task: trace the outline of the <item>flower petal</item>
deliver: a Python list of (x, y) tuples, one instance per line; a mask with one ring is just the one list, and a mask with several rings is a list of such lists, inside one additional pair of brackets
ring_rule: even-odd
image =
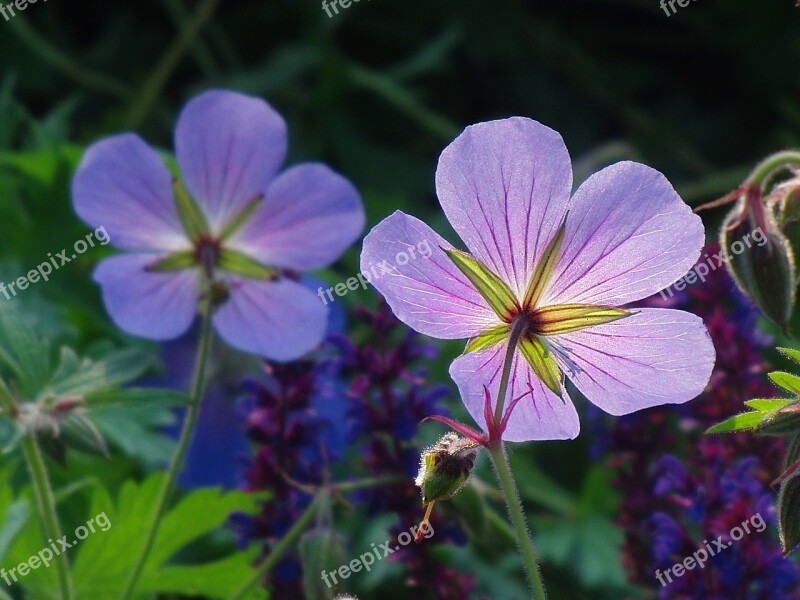
[(349, 181), (322, 164), (302, 164), (289, 169), (276, 178), (267, 189), (265, 198), (251, 218), (230, 240), (230, 245), (268, 265), (299, 270), (316, 269), (330, 265), (357, 239), (364, 227), (365, 217), (359, 194)]
[[(502, 436), (504, 440), (514, 442), (534, 440), (573, 439), (578, 435), (580, 427), (578, 415), (566, 391), (562, 389), (563, 400), (547, 388), (536, 376), (520, 353), (516, 351), (510, 378), (508, 396), (505, 402), (506, 408), (514, 399), (526, 394), (530, 394), (520, 400), (511, 414), (507, 428)], [(450, 366), (450, 375), (457, 384), (463, 401), (470, 414), (484, 431), (488, 431), (484, 417), (484, 386), (488, 387), (492, 400), (492, 407), (496, 406), (503, 363), (507, 347), (507, 342), (487, 350), (461, 355)]]
[(176, 153), (182, 176), (188, 190), (204, 210), (213, 230), (218, 233), (226, 222), (255, 197), (264, 193), (285, 158), (287, 143), (287, 130), (283, 118), (262, 99), (226, 91), (209, 91), (191, 100), (182, 111), (176, 127), (175, 138)]
[(286, 279), (275, 281), (263, 281), (233, 277), (229, 299), (217, 309), (212, 320), (219, 334), (231, 345), (243, 351), (257, 354), (278, 361), (290, 361), (301, 357), (322, 342), (326, 332), (328, 309), (316, 295), (299, 283)]
[(147, 254), (125, 254), (107, 258), (100, 262), (93, 275), (95, 281), (100, 284), (105, 305), (115, 324), (127, 333), (155, 340), (168, 340), (178, 337), (188, 329), (195, 317), (199, 291), (198, 272), (194, 269), (163, 273), (148, 272), (144, 268), (157, 260), (159, 255)]
[(607, 304), (617, 306), (650, 296), (679, 279), (696, 263), (704, 242), (704, 231), (701, 219), (684, 203), (663, 175), (650, 167), (632, 162), (621, 162), (602, 170), (591, 177), (580, 187), (571, 202), (563, 251), (543, 298), (542, 304), (571, 303)]
[(470, 126), (442, 152), (436, 174), (436, 186), (441, 205), (453, 227), (464, 241), (473, 255), (506, 281), (519, 297), (523, 295), (535, 265), (547, 244), (555, 234), (566, 211), (572, 184), (572, 173), (569, 155), (560, 134), (533, 120), (518, 117)]
[(372, 229), (364, 240), (361, 261), (362, 276), (371, 282), (386, 299), (394, 314), (405, 323), (419, 332), (436, 338), (453, 339), (472, 337), (494, 326), (501, 324), (498, 318), (475, 288), (442, 249), (453, 247), (423, 222), (397, 210)]
[(75, 211), (83, 220), (95, 228), (104, 227), (113, 245), (126, 250), (158, 250), (173, 251), (190, 246), (183, 232), (173, 198), (172, 177), (156, 153), (138, 135), (124, 134), (102, 140), (90, 146), (85, 153), (72, 181), (72, 195)]
[(693, 399), (703, 391), (710, 378), (715, 358), (715, 350), (702, 319), (690, 313), (671, 309), (642, 309), (620, 320), (549, 338), (554, 355), (567, 376), (588, 400), (612, 415), (623, 415), (645, 408), (665, 404), (678, 404)]

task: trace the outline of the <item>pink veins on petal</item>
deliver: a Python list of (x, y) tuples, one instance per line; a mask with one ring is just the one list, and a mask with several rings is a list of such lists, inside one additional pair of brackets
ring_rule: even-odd
[[(590, 402), (617, 416), (655, 405), (686, 402), (701, 393), (709, 379), (716, 354), (702, 320), (687, 312), (663, 309), (628, 309), (626, 305), (654, 294), (682, 277), (698, 259), (705, 238), (702, 222), (680, 198), (662, 174), (640, 163), (620, 162), (592, 175), (573, 195), (570, 157), (559, 134), (531, 119), (513, 118), (470, 126), (441, 153), (435, 185), (443, 211), (469, 252), (458, 251), (421, 221), (397, 211), (367, 234), (361, 258), (362, 272), (385, 261), (394, 266), (390, 273), (374, 282), (398, 317), (417, 331), (436, 338), (469, 340), (464, 353), (451, 364), (450, 372), (473, 419), (488, 432), (484, 406), (486, 388), (495, 403), (511, 324), (523, 320), (525, 334), (514, 353), (506, 406), (516, 398), (502, 437), (508, 441), (576, 438), (579, 431), (579, 418), (563, 384), (566, 376)], [(433, 250), (430, 256), (395, 265), (398, 252), (427, 241)]]
[(327, 307), (292, 274), (332, 264), (361, 233), (365, 219), (359, 194), (350, 182), (324, 165), (308, 162), (280, 172), (288, 144), (285, 120), (262, 99), (216, 89), (192, 99), (181, 112), (175, 131), (175, 149), (180, 178), (175, 180), (156, 152), (135, 134), (123, 134), (101, 140), (88, 148), (72, 182), (74, 211), (91, 227), (105, 227), (113, 245), (126, 253), (102, 260), (95, 272), (107, 310), (116, 324), (127, 333), (158, 340), (172, 339), (184, 333), (194, 320), (199, 300), (212, 293), (216, 303), (212, 324), (221, 337), (234, 347), (280, 361), (297, 359), (322, 341), (327, 325)]

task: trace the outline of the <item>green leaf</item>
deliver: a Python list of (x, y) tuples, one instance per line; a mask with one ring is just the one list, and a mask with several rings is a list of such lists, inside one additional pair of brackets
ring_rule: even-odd
[(788, 358), (800, 364), (800, 350), (797, 350), (788, 348), (778, 347), (777, 350), (782, 354)]
[[(0, 526), (0, 562), (5, 564), (5, 557), (11, 545), (15, 539), (20, 533), (26, 524), (31, 514), (30, 503), (24, 499), (18, 499), (8, 506), (3, 506), (4, 502), (0, 502), (0, 506), (3, 510), (4, 520)], [(9, 486), (8, 490), (9, 494), (11, 490)]]
[(745, 405), (758, 411), (763, 412), (769, 412), (777, 409), (782, 408), (795, 402), (795, 400), (779, 399), (753, 399), (745, 402)]
[[(226, 544), (226, 555), (207, 563), (193, 564), (182, 563), (179, 559), (192, 546), (200, 543), (227, 522), (231, 514), (237, 512), (253, 514), (264, 497), (237, 491), (228, 492), (215, 488), (202, 488), (187, 494), (166, 514), (137, 586), (136, 597), (163, 594), (198, 596), (213, 599), (226, 600), (241, 586), (241, 582), (254, 574), (252, 562), (258, 549), (240, 553), (233, 542)], [(89, 517), (103, 514), (109, 525), (105, 531), (96, 530), (74, 548), (73, 576), (77, 598), (89, 600), (102, 600), (120, 597), (137, 555), (130, 548), (140, 548), (147, 532), (143, 524), (149, 522), (164, 476), (159, 472), (138, 485), (129, 481), (122, 487), (116, 500), (111, 499), (107, 490), (97, 485), (92, 496)], [(265, 598), (267, 593), (262, 590), (253, 598)]]
[(108, 448), (103, 437), (94, 424), (83, 414), (73, 412), (62, 419), (59, 420), (59, 437), (67, 447), (88, 454), (108, 458), (110, 457)]
[(709, 434), (726, 433), (738, 431), (754, 429), (766, 415), (762, 412), (757, 412), (744, 413), (734, 416), (708, 429), (705, 433)]
[(517, 302), (513, 293), (506, 283), (479, 261), (467, 253), (453, 249), (441, 248), (469, 280), (498, 316), (504, 320), (508, 320), (517, 306)]
[(544, 250), (541, 257), (535, 267), (524, 296), (523, 307), (535, 307), (548, 283), (551, 277), (556, 264), (560, 255), (566, 228), (566, 215), (560, 226)]
[(125, 384), (139, 377), (156, 363), (155, 357), (148, 353), (135, 349), (114, 350), (106, 353), (101, 360), (84, 359), (79, 361), (71, 349), (62, 348), (60, 364), (46, 392), (57, 397), (70, 396), (82, 397), (92, 392), (108, 389)]
[(172, 439), (162, 435), (163, 428), (175, 424), (176, 418), (170, 408), (188, 405), (188, 396), (184, 393), (171, 390), (130, 388), (131, 389), (96, 392), (86, 396), (87, 410), (93, 422), (109, 443), (129, 456), (133, 457), (149, 465), (159, 465), (168, 460), (174, 446)]
[(538, 338), (525, 338), (519, 342), (519, 349), (533, 370), (542, 382), (554, 393), (560, 397), (562, 396), (561, 387), (561, 372), (555, 360), (552, 356), (545, 342)]
[(507, 339), (509, 335), (509, 327), (506, 323), (492, 328), (485, 331), (476, 337), (471, 339), (467, 344), (464, 350), (464, 354), (484, 350), (493, 347)]
[(780, 372), (772, 372), (768, 374), (769, 378), (776, 384), (785, 390), (796, 395), (800, 395), (800, 377), (798, 377), (789, 373), (778, 371)]
[(35, 394), (49, 378), (50, 370), (49, 345), (37, 335), (29, 319), (14, 308), (10, 308), (6, 302), (0, 308), (0, 365), (4, 365), (14, 376), (21, 394), (25, 397), (29, 397)]

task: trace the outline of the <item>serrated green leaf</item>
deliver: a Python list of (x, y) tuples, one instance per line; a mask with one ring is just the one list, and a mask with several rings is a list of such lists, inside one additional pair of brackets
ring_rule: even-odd
[(706, 430), (706, 434), (726, 433), (754, 429), (761, 421), (765, 417), (765, 413), (756, 411), (754, 412), (749, 412), (736, 415)]
[[(4, 519), (0, 528), (0, 563), (5, 564), (5, 557), (12, 543), (22, 530), (31, 514), (30, 503), (24, 499), (19, 499), (4, 509)], [(3, 508), (2, 503), (0, 501), (0, 508)]]
[(768, 374), (769, 378), (777, 385), (789, 392), (793, 394), (800, 395), (800, 377), (784, 372), (776, 371), (778, 372), (772, 372)]
[(92, 420), (111, 446), (117, 448), (127, 455), (135, 458), (149, 465), (163, 464), (168, 459), (174, 447), (174, 441), (162, 434), (163, 428), (173, 425), (177, 419), (171, 408), (186, 405), (189, 397), (184, 393), (171, 390), (130, 388), (122, 390), (113, 390), (93, 393), (86, 396), (87, 410)]
[(453, 249), (441, 248), (459, 269), (469, 280), (499, 318), (506, 320), (517, 307), (517, 302), (513, 293), (506, 283), (479, 261), (467, 253)]
[(104, 390), (125, 384), (139, 377), (156, 363), (155, 357), (138, 349), (124, 349), (110, 352), (100, 360), (84, 359), (75, 365), (74, 360), (68, 354), (62, 354), (62, 359), (66, 357), (69, 367), (60, 364), (56, 374), (45, 392), (58, 397), (69, 396), (76, 396), (81, 397), (93, 392)]
[[(226, 600), (240, 587), (243, 580), (253, 575), (253, 552), (239, 552), (232, 542), (226, 546), (229, 556), (204, 564), (180, 564), (177, 558), (192, 544), (198, 543), (227, 522), (231, 514), (238, 512), (253, 514), (265, 496), (236, 491), (226, 492), (217, 488), (203, 488), (187, 493), (165, 516), (136, 589), (138, 595), (159, 594), (199, 595), (212, 599)], [(116, 500), (112, 500), (107, 490), (98, 485), (93, 491), (89, 515), (104, 514), (110, 524), (106, 531), (96, 531), (74, 548), (73, 577), (77, 598), (95, 600), (119, 597), (137, 557), (131, 548), (140, 548), (147, 531), (142, 523), (149, 523), (163, 481), (164, 473), (157, 473), (138, 485), (129, 481), (121, 489)]]
[(39, 338), (28, 318), (21, 314), (15, 309), (3, 305), (0, 309), (0, 363), (10, 371), (15, 379), (21, 394), (25, 397), (32, 397), (48, 379), (50, 372), (49, 347), (47, 343)]

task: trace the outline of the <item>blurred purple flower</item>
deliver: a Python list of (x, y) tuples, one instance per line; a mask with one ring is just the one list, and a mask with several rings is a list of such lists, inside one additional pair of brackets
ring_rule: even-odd
[[(398, 211), (376, 226), (365, 238), (361, 261), (363, 273), (375, 265), (391, 265), (387, 275), (373, 282), (400, 319), (419, 332), (439, 339), (473, 338), (465, 354), (456, 359), (449, 370), (473, 419), (488, 431), (484, 416), (484, 385), (496, 402), (501, 370), (511, 327), (522, 320), (528, 325), (513, 362), (509, 398), (529, 395), (514, 408), (503, 438), (509, 441), (575, 438), (580, 422), (563, 384), (563, 372), (590, 401), (611, 414), (622, 415), (655, 405), (686, 402), (699, 394), (707, 383), (715, 358), (703, 321), (691, 314), (674, 310), (646, 308), (628, 313), (614, 308), (652, 295), (684, 275), (697, 259), (705, 237), (701, 220), (685, 205), (662, 174), (639, 163), (616, 163), (589, 178), (573, 196), (570, 158), (560, 134), (534, 121), (515, 118), (470, 126), (441, 155), (436, 176), (437, 192), (445, 214), (472, 254), (460, 253), (423, 222)], [(426, 241), (433, 250), (429, 258), (401, 261), (394, 258)], [(454, 254), (482, 271), (483, 284), (474, 283), (451, 258)]]
[[(624, 530), (623, 560), (632, 583), (657, 591), (663, 600), (728, 600), (735, 597), (756, 600), (788, 600), (800, 593), (800, 570), (793, 560), (784, 560), (772, 527), (762, 532), (752, 532), (710, 560), (705, 569), (689, 570), (662, 588), (655, 578), (656, 569), (665, 570), (702, 547), (704, 539), (728, 538), (730, 530), (759, 513), (770, 526), (775, 526), (774, 494), (768, 486), (773, 474), (780, 469), (783, 441), (779, 438), (756, 438), (749, 433), (720, 436), (704, 436), (704, 429), (741, 411), (745, 399), (773, 397), (776, 391), (764, 378), (769, 366), (761, 354), (772, 342), (757, 329), (758, 310), (739, 292), (724, 269), (716, 269), (705, 282), (701, 282), (670, 298), (655, 296), (647, 301), (650, 305), (678, 307), (691, 310), (705, 320), (718, 354), (711, 380), (713, 384), (695, 401), (670, 412), (658, 407), (610, 422), (599, 410), (590, 410), (590, 424), (604, 443), (593, 448), (595, 459), (610, 453), (610, 465), (617, 468), (615, 482), (623, 497), (617, 522)], [(718, 249), (710, 245), (705, 252), (714, 255)]]
[(345, 179), (319, 163), (300, 164), (278, 174), (287, 149), (287, 129), (282, 117), (261, 99), (227, 91), (209, 91), (189, 101), (179, 117), (175, 134), (176, 158), (183, 180), (177, 183), (156, 152), (135, 134), (121, 134), (96, 143), (87, 150), (73, 181), (73, 203), (78, 216), (94, 227), (104, 226), (114, 246), (127, 252), (101, 261), (93, 277), (101, 285), (105, 304), (115, 323), (127, 333), (158, 340), (174, 339), (184, 333), (194, 320), (199, 298), (212, 293), (216, 303), (213, 322), (218, 333), (235, 348), (283, 361), (298, 358), (322, 341), (325, 332), (327, 309), (314, 294), (297, 282), (292, 273), (328, 266), (357, 238), (363, 228), (364, 214), (357, 190)]
[[(244, 538), (262, 541), (266, 554), (308, 505), (311, 495), (298, 486), (318, 486), (331, 479), (339, 458), (351, 447), (355, 464), (346, 470), (350, 477), (398, 477), (398, 481), (353, 493), (351, 499), (370, 515), (391, 514), (398, 516), (391, 533), (396, 536), (419, 522), (421, 511), (419, 491), (413, 483), (421, 450), (411, 439), (420, 420), (432, 412), (442, 412), (441, 400), (446, 392), (443, 386), (429, 386), (420, 362), (434, 358), (437, 349), (421, 342), (418, 335), (404, 329), (384, 303), (374, 312), (359, 308), (355, 311), (361, 327), (358, 345), (342, 334), (333, 334), (324, 359), (268, 366), (264, 382), (247, 382), (248, 398), (244, 406), (249, 437), (257, 449), (245, 472), (246, 490), (271, 490), (271, 496), (256, 517), (236, 516)], [(474, 584), (470, 575), (442, 564), (434, 555), (431, 542), (407, 547), (391, 555), (405, 566), (406, 599), (423, 600), (432, 595), (442, 600), (461, 600), (469, 596)], [(292, 600), (303, 597), (300, 578), (302, 569), (296, 556), (288, 555), (276, 569), (271, 584), (274, 600)], [(451, 519), (439, 514), (434, 519), (435, 543), (464, 542), (464, 535)]]

